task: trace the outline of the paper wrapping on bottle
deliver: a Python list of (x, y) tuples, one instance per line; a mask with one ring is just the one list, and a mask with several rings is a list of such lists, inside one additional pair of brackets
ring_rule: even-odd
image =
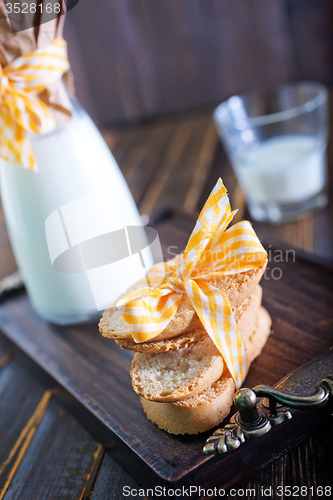
[[(64, 14), (58, 18), (34, 28), (29, 29), (15, 33), (13, 33), (6, 10), (4, 0), (0, 0), (0, 64), (4, 67), (15, 59), (25, 54), (31, 53), (37, 49), (48, 47), (55, 39), (62, 37), (63, 26), (65, 18)], [(37, 96), (48, 106), (58, 123), (64, 123), (70, 119), (72, 107), (66, 90), (63, 82), (60, 78)], [(47, 0), (40, 0), (39, 3), (47, 3)]]

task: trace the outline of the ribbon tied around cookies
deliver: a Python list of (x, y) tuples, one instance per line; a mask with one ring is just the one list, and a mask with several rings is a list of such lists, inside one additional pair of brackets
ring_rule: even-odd
[(10, 162), (19, 164), (27, 169), (36, 169), (36, 163), (31, 144), (27, 132), (44, 133), (52, 131), (55, 125), (54, 117), (48, 107), (37, 95), (59, 79), (69, 68), (66, 41), (62, 38), (57, 38), (48, 46), (20, 56), (4, 67), (0, 66), (0, 157)]
[(247, 373), (248, 365), (244, 348), (229, 301), (225, 293), (217, 287), (219, 277), (241, 273), (260, 266), (267, 259), (267, 254), (257, 237), (250, 223), (246, 221), (239, 222), (227, 229), (236, 212), (231, 210), (226, 188), (219, 179), (200, 214), (183, 254), (179, 259), (161, 263), (152, 267), (145, 282), (149, 281), (151, 286), (144, 286), (128, 294), (117, 303), (117, 307), (126, 322), (135, 341), (142, 342), (152, 339), (164, 330), (177, 311), (184, 293), (187, 294), (200, 320), (208, 334), (220, 352), (238, 388), (240, 387)]

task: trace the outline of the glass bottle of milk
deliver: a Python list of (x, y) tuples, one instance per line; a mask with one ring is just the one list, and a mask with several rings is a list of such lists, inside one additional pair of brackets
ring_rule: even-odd
[(64, 126), (57, 127), (51, 134), (33, 136), (32, 143), (39, 170), (35, 172), (25, 170), (20, 166), (1, 161), (1, 195), (8, 230), (13, 250), (33, 307), (44, 319), (59, 324), (66, 324), (87, 322), (99, 316), (99, 312), (109, 305), (134, 282), (142, 278), (153, 263), (150, 244), (143, 229), (140, 217), (130, 192), (117, 164), (97, 129), (89, 117), (79, 105), (75, 103), (72, 120)]

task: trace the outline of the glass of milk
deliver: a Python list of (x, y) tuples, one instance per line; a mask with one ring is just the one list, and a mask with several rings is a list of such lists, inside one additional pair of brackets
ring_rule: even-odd
[(272, 90), (253, 92), (233, 96), (219, 106), (214, 113), (214, 120), (239, 182), (245, 194), (249, 210), (253, 219), (277, 224), (298, 218), (306, 212), (324, 207), (328, 201), (326, 189), (327, 182), (326, 149), (328, 134), (328, 119), (327, 114), (328, 90), (322, 84), (311, 82), (284, 84)]
[(33, 148), (39, 169), (38, 173), (25, 170), (20, 166), (0, 161), (0, 186), (7, 227), (14, 253), (32, 304), (37, 312), (46, 320), (59, 324), (81, 323), (96, 320), (104, 309), (137, 280), (142, 279), (153, 263), (151, 250), (159, 237), (151, 232), (147, 235), (128, 187), (117, 164), (99, 132), (87, 114), (78, 104), (74, 103), (73, 117), (66, 125), (57, 127), (52, 133), (31, 137)]

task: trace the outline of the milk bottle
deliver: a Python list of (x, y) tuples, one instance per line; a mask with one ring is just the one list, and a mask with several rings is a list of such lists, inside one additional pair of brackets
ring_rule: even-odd
[(139, 252), (132, 252), (133, 242), (129, 241), (129, 228), (142, 228), (141, 220), (127, 185), (112, 155), (92, 121), (79, 105), (75, 104), (73, 116), (69, 123), (64, 126), (58, 126), (51, 134), (32, 137), (33, 150), (39, 167), (39, 172), (26, 171), (20, 166), (1, 161), (1, 195), (9, 234), (14, 253), (33, 307), (44, 319), (60, 324), (86, 322), (100, 316), (99, 312), (110, 304), (135, 281), (142, 278), (152, 264), (151, 241), (144, 241), (145, 236), (141, 235), (142, 243)]

